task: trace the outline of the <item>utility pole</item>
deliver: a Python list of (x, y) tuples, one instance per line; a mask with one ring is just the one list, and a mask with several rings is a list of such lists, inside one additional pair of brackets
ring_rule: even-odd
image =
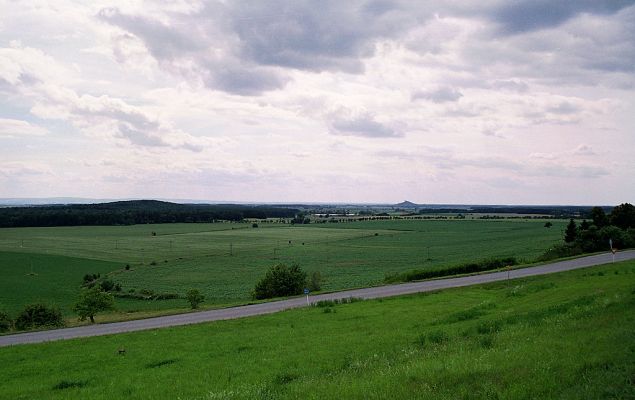
[(233, 243), (230, 243), (230, 256), (233, 256)]

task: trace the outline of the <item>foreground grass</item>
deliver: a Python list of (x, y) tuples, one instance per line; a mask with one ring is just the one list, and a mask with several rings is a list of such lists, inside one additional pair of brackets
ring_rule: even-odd
[[(532, 261), (546, 249), (561, 240), (563, 221), (555, 221), (552, 229), (543, 228), (544, 220), (425, 220), (421, 221), (372, 221), (353, 223), (333, 223), (291, 227), (283, 224), (264, 223), (254, 230), (250, 224), (225, 223), (207, 224), (176, 224), (93, 227), (24, 228), (0, 229), (0, 306), (14, 315), (27, 303), (40, 300), (59, 304), (68, 317), (70, 304), (75, 301), (84, 273), (111, 272), (110, 278), (122, 284), (124, 291), (145, 289), (161, 293), (176, 293), (182, 295), (191, 288), (197, 288), (205, 294), (207, 306), (244, 302), (250, 299), (250, 292), (269, 266), (280, 262), (289, 263), (298, 262), (306, 272), (320, 271), (324, 278), (323, 289), (329, 291), (380, 284), (385, 276), (415, 269), (436, 269), (492, 257), (511, 257)], [(166, 301), (116, 300), (120, 312), (145, 312), (185, 308), (188, 303), (182, 299)], [(37, 279), (26, 276), (32, 267), (41, 276)], [(99, 264), (96, 260), (106, 261), (109, 265)], [(81, 268), (68, 268), (80, 264)]]
[[(0, 398), (15, 399), (120, 399), (256, 399), (394, 398), (477, 399), (514, 398), (633, 398), (635, 394), (635, 313), (635, 262), (631, 261), (553, 275), (424, 294), (326, 307), (294, 310), (266, 316), (119, 335), (33, 345), (0, 348), (0, 374), (4, 382), (0, 389)], [(126, 348), (126, 355), (118, 355), (118, 348)]]

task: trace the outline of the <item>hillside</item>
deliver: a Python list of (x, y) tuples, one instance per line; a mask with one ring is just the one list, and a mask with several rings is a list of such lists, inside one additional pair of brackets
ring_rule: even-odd
[(141, 332), (40, 344), (0, 348), (0, 376), (8, 378), (0, 388), (0, 398), (66, 399), (70, 398), (125, 399), (404, 399), (633, 398), (635, 394), (632, 378), (635, 374), (635, 314), (631, 313), (635, 300), (635, 262), (631, 261), (553, 275), (388, 299), (363, 301), (348, 304), (330, 304), (258, 317)]

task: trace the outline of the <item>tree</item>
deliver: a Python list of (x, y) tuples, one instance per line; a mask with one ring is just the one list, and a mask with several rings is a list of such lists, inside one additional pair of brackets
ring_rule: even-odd
[(580, 230), (588, 230), (590, 226), (589, 222), (585, 219), (581, 222), (580, 226)]
[(322, 278), (321, 274), (319, 271), (315, 271), (313, 272), (312, 272), (307, 282), (307, 288), (311, 290), (312, 291), (317, 291), (321, 290)]
[(608, 219), (604, 211), (601, 207), (592, 207), (590, 214), (593, 221), (593, 225), (594, 225), (599, 229), (607, 225), (608, 223)]
[(565, 233), (564, 241), (567, 243), (571, 243), (574, 242), (577, 236), (577, 226), (573, 218), (571, 218), (566, 228)]
[(545, 229), (546, 228), (551, 228), (553, 226), (552, 222), (548, 221), (544, 224)]
[(297, 295), (302, 293), (306, 280), (306, 274), (296, 263), (289, 267), (284, 264), (278, 264), (273, 266), (267, 271), (265, 276), (256, 285), (253, 294), (254, 299), (263, 299), (284, 296)]
[(2, 332), (6, 332), (10, 330), (13, 324), (13, 322), (8, 314), (4, 312), (0, 311), (0, 333)]
[(98, 286), (84, 290), (80, 293), (79, 299), (72, 309), (78, 314), (80, 320), (82, 321), (89, 317), (91, 323), (94, 323), (94, 317), (98, 312), (107, 311), (114, 309), (114, 299), (112, 294), (105, 292)]
[(186, 294), (186, 298), (190, 304), (192, 309), (197, 309), (199, 305), (203, 302), (205, 298), (203, 294), (201, 294), (199, 290), (195, 289), (190, 289)]
[(635, 207), (631, 204), (627, 203), (623, 203), (613, 208), (611, 212), (610, 217), (611, 224), (625, 230), (629, 228), (635, 228)]
[(64, 325), (61, 312), (57, 307), (50, 307), (44, 304), (38, 303), (28, 305), (21, 311), (15, 321), (15, 327), (19, 330), (25, 330), (40, 327), (50, 326), (51, 327), (59, 327)]

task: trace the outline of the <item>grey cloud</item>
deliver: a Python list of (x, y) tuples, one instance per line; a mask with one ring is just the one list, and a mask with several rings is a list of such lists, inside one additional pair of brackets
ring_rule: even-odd
[(153, 135), (149, 132), (136, 129), (128, 124), (123, 123), (119, 123), (117, 128), (119, 132), (121, 137), (128, 139), (131, 143), (144, 146), (166, 146), (165, 142), (161, 140), (161, 138)]
[(509, 80), (496, 80), (490, 83), (490, 87), (494, 89), (501, 90), (505, 90), (509, 91), (522, 93), (528, 91), (529, 87), (525, 82), (518, 80), (511, 79)]
[(126, 15), (116, 9), (104, 9), (97, 14), (104, 22), (117, 26), (140, 38), (162, 67), (189, 76), (195, 75), (209, 87), (231, 93), (243, 95), (255, 95), (267, 91), (282, 88), (290, 78), (283, 72), (286, 68), (318, 72), (323, 71), (363, 72), (363, 59), (374, 55), (377, 40), (394, 37), (419, 23), (420, 19), (430, 15), (425, 9), (391, 2), (381, 1), (338, 2), (330, 0), (317, 4), (309, 0), (295, 1), (270, 0), (254, 2), (208, 2), (195, 14), (167, 13), (167, 23), (146, 16)]
[(590, 145), (580, 145), (575, 149), (573, 150), (573, 154), (575, 155), (588, 156), (597, 155), (597, 154)]
[(607, 14), (616, 12), (635, 3), (633, 0), (612, 0), (608, 1), (592, 0), (558, 1), (548, 0), (521, 0), (523, 1), (503, 2), (503, 6), (493, 11), (491, 17), (501, 25), (502, 32), (509, 34), (516, 34), (556, 26), (581, 13)]
[(558, 104), (553, 106), (547, 107), (547, 111), (554, 114), (564, 114), (562, 115), (571, 114), (575, 114), (579, 112), (580, 108), (576, 105), (573, 104), (569, 102), (562, 102)]
[(451, 87), (446, 86), (433, 89), (417, 91), (412, 94), (411, 99), (416, 100), (422, 99), (431, 101), (436, 103), (453, 102), (458, 101), (464, 95), (459, 91)]
[(98, 13), (98, 17), (109, 23), (120, 27), (135, 35), (143, 40), (151, 53), (158, 59), (172, 59), (180, 56), (184, 53), (190, 52), (202, 49), (205, 47), (200, 37), (200, 32), (192, 32), (188, 33), (181, 31), (182, 26), (177, 25), (170, 26), (163, 23), (146, 17), (122, 14), (117, 8), (107, 8), (102, 10)]
[(230, 93), (241, 95), (257, 95), (263, 92), (283, 88), (289, 80), (289, 78), (271, 68), (256, 67), (246, 68), (236, 64), (231, 68), (221, 65), (212, 70), (208, 70), (204, 79), (205, 85), (210, 88), (217, 89)]
[(339, 118), (331, 122), (332, 133), (337, 135), (354, 136), (372, 138), (381, 138), (400, 137), (404, 135), (374, 120), (372, 116), (365, 115), (346, 119), (341, 119)]
[(245, 19), (234, 18), (233, 29), (240, 38), (243, 56), (261, 65), (273, 65), (305, 70), (337, 70), (355, 73), (363, 71), (360, 59), (370, 56), (374, 53), (374, 39), (399, 29), (397, 25), (388, 21), (383, 21), (385, 13), (377, 13), (378, 8), (370, 8), (374, 14), (372, 18), (367, 18), (368, 9), (359, 8), (359, 4), (328, 1), (321, 2), (318, 11), (314, 2), (306, 1), (265, 1), (261, 2), (239, 2), (231, 3), (231, 14)]

